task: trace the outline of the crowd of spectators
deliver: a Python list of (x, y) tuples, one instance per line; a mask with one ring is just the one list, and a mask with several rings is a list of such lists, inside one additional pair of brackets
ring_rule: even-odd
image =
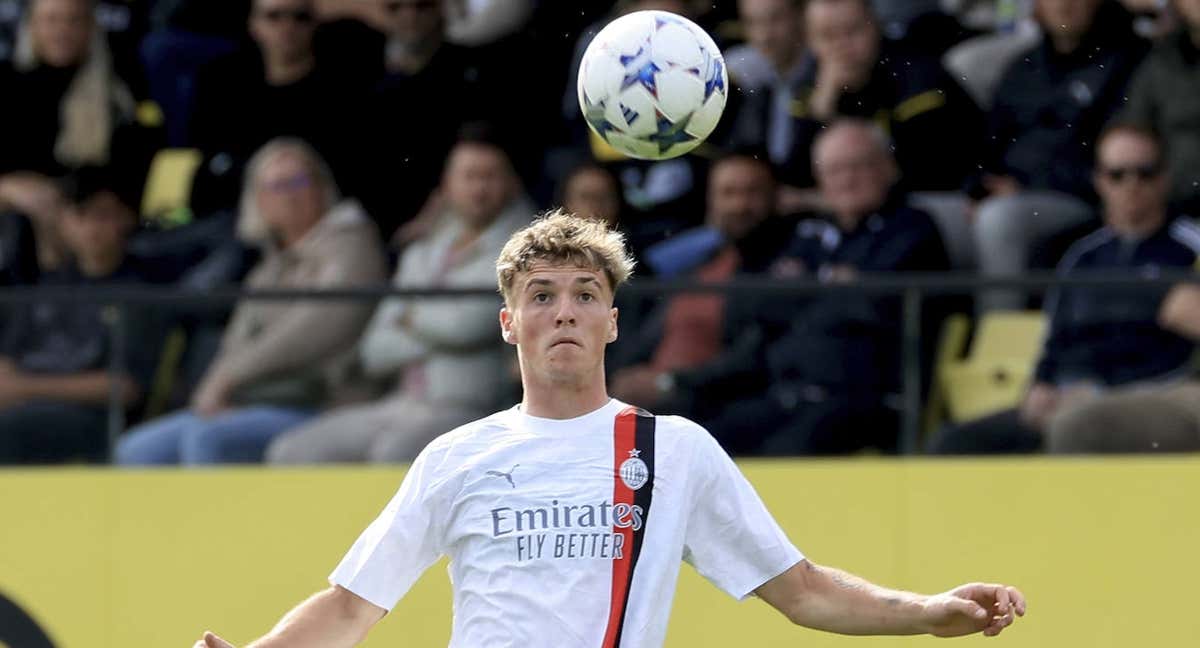
[[(406, 461), (434, 436), (518, 398), (512, 354), (496, 332), (497, 298), (402, 298), (371, 301), (249, 300), (227, 306), (113, 309), (60, 297), (92, 286), (167, 285), (183, 290), (383, 288), (482, 288), (494, 283), (493, 262), (508, 235), (551, 206), (603, 220), (626, 235), (642, 276), (710, 284), (745, 278), (842, 284), (895, 272), (960, 272), (1001, 279), (1054, 268), (1065, 277), (1101, 272), (1143, 277), (1200, 266), (1200, 0), (221, 0), (0, 0), (0, 288), (37, 285), (58, 291), (0, 310), (0, 464), (111, 460), (128, 465)], [(617, 295), (624, 326), (607, 359), (612, 395), (656, 412), (684, 414), (703, 423), (732, 453), (779, 455), (898, 451), (902, 408), (902, 305), (898, 296), (832, 290), (790, 297), (734, 292)], [(927, 300), (921, 316), (921, 373), (929, 383), (933, 349), (943, 315), (1044, 308), (1049, 330), (1028, 391), (1016, 409), (936, 431), (927, 448), (938, 453), (1200, 450), (1200, 379), (1190, 360), (1200, 335), (1200, 288), (1181, 285), (1157, 290), (1058, 289), (1045, 297), (1009, 289)], [(574, 96), (580, 57), (599, 28), (618, 14), (658, 8), (689, 16), (713, 35), (724, 51), (731, 80), (728, 106), (716, 133), (692, 154), (666, 162), (623, 159), (587, 130)], [(185, 209), (168, 219), (142, 212), (142, 195), (155, 154), (170, 148), (194, 149), (199, 158)], [(129, 427), (111, 448), (107, 429)]]

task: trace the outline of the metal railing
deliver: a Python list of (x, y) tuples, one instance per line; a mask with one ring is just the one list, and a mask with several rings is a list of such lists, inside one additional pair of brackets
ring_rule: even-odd
[[(902, 421), (899, 449), (903, 455), (918, 451), (922, 413), (922, 310), (927, 299), (934, 296), (969, 295), (989, 290), (1015, 290), (1037, 295), (1053, 288), (1102, 288), (1109, 291), (1136, 291), (1187, 283), (1200, 283), (1200, 274), (1182, 271), (1162, 271), (1149, 276), (1107, 273), (1074, 274), (1066, 277), (1044, 272), (1009, 278), (984, 278), (968, 273), (898, 273), (860, 277), (856, 281), (835, 283), (796, 279), (742, 278), (719, 284), (698, 284), (691, 281), (636, 280), (621, 289), (623, 296), (650, 297), (689, 293), (743, 293), (785, 299), (824, 293), (866, 294), (876, 296), (900, 296), (902, 305), (901, 383)], [(388, 297), (403, 297), (437, 299), (498, 295), (494, 287), (403, 289), (387, 287), (318, 291), (294, 290), (245, 290), (233, 288), (205, 292), (187, 291), (165, 286), (129, 287), (90, 287), (84, 288), (34, 287), (11, 287), (0, 290), (0, 308), (37, 302), (67, 302), (100, 304), (110, 337), (109, 371), (114, 375), (125, 374), (124, 331), (127, 310), (133, 306), (174, 307), (227, 307), (241, 300), (377, 300)], [(111, 447), (125, 428), (123, 398), (116, 380), (108, 401), (107, 431)]]

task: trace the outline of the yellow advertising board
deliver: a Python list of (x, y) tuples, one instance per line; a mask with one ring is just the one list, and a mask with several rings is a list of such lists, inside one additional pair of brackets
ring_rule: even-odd
[[(995, 643), (1010, 648), (1196, 646), (1200, 625), (1193, 594), (1200, 577), (1200, 457), (1135, 459), (936, 461), (869, 460), (745, 462), (744, 470), (798, 546), (817, 562), (837, 565), (884, 584), (921, 591), (942, 590), (968, 580), (1006, 581), (1023, 587), (1030, 600), (1030, 614)], [(0, 594), (42, 627), (55, 648), (188, 647), (208, 627), (241, 644), (263, 634), (290, 606), (325, 585), (324, 578), (398, 486), (404, 469), (349, 468), (273, 470), (255, 469), (132, 471), (94, 469), (0, 471)], [(795, 628), (759, 601), (732, 601), (684, 567), (666, 644), (672, 648), (804, 646), (808, 648), (931, 645), (929, 638), (843, 638)], [(368, 639), (367, 646), (445, 646), (450, 632), (450, 592), (443, 564), (434, 567)], [(15, 626), (0, 599), (0, 646), (23, 646), (5, 633)], [(971, 638), (954, 643), (966, 647), (995, 639)]]

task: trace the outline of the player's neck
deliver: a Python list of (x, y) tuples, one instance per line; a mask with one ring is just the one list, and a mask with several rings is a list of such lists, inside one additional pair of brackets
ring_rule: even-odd
[(539, 381), (529, 379), (523, 380), (524, 394), (520, 410), (530, 416), (553, 419), (570, 419), (585, 415), (602, 407), (610, 401), (603, 378), (578, 384), (564, 383), (543, 384)]

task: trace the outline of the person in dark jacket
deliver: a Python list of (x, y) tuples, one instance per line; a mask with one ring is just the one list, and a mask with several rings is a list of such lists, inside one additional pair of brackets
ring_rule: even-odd
[[(11, 61), (0, 61), (0, 211), (28, 219), (35, 238), (39, 267), (45, 271), (58, 267), (64, 253), (56, 238), (55, 218), (65, 201), (59, 190), (58, 181), (78, 168), (101, 165), (120, 173), (122, 185), (141, 187), (158, 137), (156, 131), (139, 123), (134, 95), (116, 70), (91, 0), (33, 0), (27, 4)], [(9, 221), (15, 216), (0, 216)]]
[(1141, 123), (1161, 132), (1170, 144), (1167, 154), (1171, 175), (1171, 199), (1174, 211), (1200, 218), (1200, 0), (1175, 0), (1174, 5), (1184, 24), (1182, 29), (1168, 36), (1157, 45), (1134, 75), (1122, 119)]
[[(975, 211), (974, 238), (981, 272), (987, 276), (1011, 276), (1029, 269), (1034, 252), (1056, 235), (1094, 220), (1092, 206), (1094, 198), (1090, 176), (1093, 153), (1090, 146), (1104, 125), (1122, 105), (1129, 79), (1150, 45), (1134, 33), (1130, 14), (1115, 0), (1037, 0), (1034, 13), (1045, 34), (1039, 43), (1009, 66), (1000, 82), (988, 120), (989, 130), (981, 173), (971, 181), (968, 191), (979, 202)], [(982, 309), (1015, 309), (1024, 307), (1025, 296), (1018, 290), (984, 292)]]
[[(12, 310), (0, 346), (0, 464), (60, 462), (75, 459), (102, 459), (107, 449), (107, 405), (115, 392), (120, 395), (120, 403), (134, 412), (150, 384), (162, 335), (161, 319), (143, 307), (127, 306), (114, 337), (114, 323), (101, 304), (58, 300), (40, 300)], [(74, 173), (63, 185), (68, 202), (57, 222), (69, 256), (60, 268), (42, 274), (37, 284), (53, 289), (87, 292), (97, 289), (146, 284), (146, 273), (126, 253), (126, 239), (136, 223), (136, 213), (109, 172), (86, 167)], [(121, 374), (109, 373), (115, 354), (120, 354)]]
[[(1166, 287), (1116, 290), (1107, 286), (1058, 289), (1047, 301), (1045, 308), (1050, 328), (1029, 389), (1019, 407), (945, 431), (931, 446), (932, 452), (949, 454), (1027, 452), (1041, 448), (1044, 433), (1057, 416), (1113, 387), (1160, 382), (1185, 376), (1194, 347), (1192, 341), (1161, 325)], [(1200, 260), (1200, 228), (1185, 219), (1169, 219), (1167, 207), (1168, 183), (1162, 143), (1156, 134), (1138, 126), (1118, 123), (1105, 129), (1097, 142), (1096, 187), (1103, 200), (1105, 227), (1079, 240), (1065, 255), (1057, 270), (1065, 277), (1099, 273), (1152, 276), (1166, 269), (1193, 269)]]
[(349, 173), (343, 165), (354, 145), (348, 136), (352, 119), (350, 106), (360, 100), (365, 90), (345, 81), (359, 77), (339, 72), (333, 65), (318, 59), (314, 40), (317, 27), (316, 4), (311, 0), (253, 0), (248, 23), (251, 45), (203, 66), (197, 74), (194, 103), (188, 129), (188, 144), (203, 151), (207, 160), (198, 179), (193, 209), (200, 213), (235, 207), (243, 168), (253, 153), (275, 137), (290, 136), (301, 138), (328, 160), (339, 182)]
[[(699, 417), (714, 403), (713, 393), (725, 398), (761, 389), (762, 382), (756, 371), (759, 347), (753, 333), (757, 313), (742, 294), (680, 293), (662, 301), (651, 310), (644, 325), (633, 328), (612, 354), (611, 391), (616, 398), (641, 406)], [(719, 159), (710, 170), (706, 225), (679, 234), (647, 249), (643, 259), (661, 279), (686, 277), (700, 283), (720, 283), (741, 276), (762, 275), (788, 242), (788, 225), (773, 210), (775, 183), (765, 157), (738, 150)], [(630, 314), (635, 308), (626, 308), (621, 312)]]
[[(799, 300), (774, 300), (757, 308), (768, 341), (762, 350), (767, 390), (726, 405), (705, 425), (730, 452), (759, 452), (772, 455), (848, 453), (870, 446), (893, 451), (897, 443), (899, 414), (886, 403), (900, 387), (901, 307), (898, 298), (831, 292)], [(813, 278), (828, 282), (849, 282), (860, 276), (878, 273), (949, 270), (949, 258), (936, 225), (928, 214), (908, 206), (896, 188), (899, 173), (886, 136), (873, 123), (860, 120), (835, 121), (815, 142), (814, 163), (824, 201), (829, 205), (832, 220), (805, 220), (799, 224), (789, 250), (773, 265), (772, 274), (780, 278)]]
[[(825, 125), (839, 117), (859, 117), (875, 121), (891, 136), (906, 190), (958, 190), (977, 157), (983, 130), (982, 114), (964, 90), (946, 73), (937, 60), (909, 51), (881, 37), (879, 27), (866, 0), (813, 0), (806, 5), (804, 17), (807, 43), (814, 57), (794, 94), (791, 155), (780, 166), (780, 178), (788, 188), (781, 192), (781, 205), (785, 212), (803, 211), (819, 204), (811, 166), (811, 153), (814, 140)], [(749, 107), (745, 114), (756, 114)]]

